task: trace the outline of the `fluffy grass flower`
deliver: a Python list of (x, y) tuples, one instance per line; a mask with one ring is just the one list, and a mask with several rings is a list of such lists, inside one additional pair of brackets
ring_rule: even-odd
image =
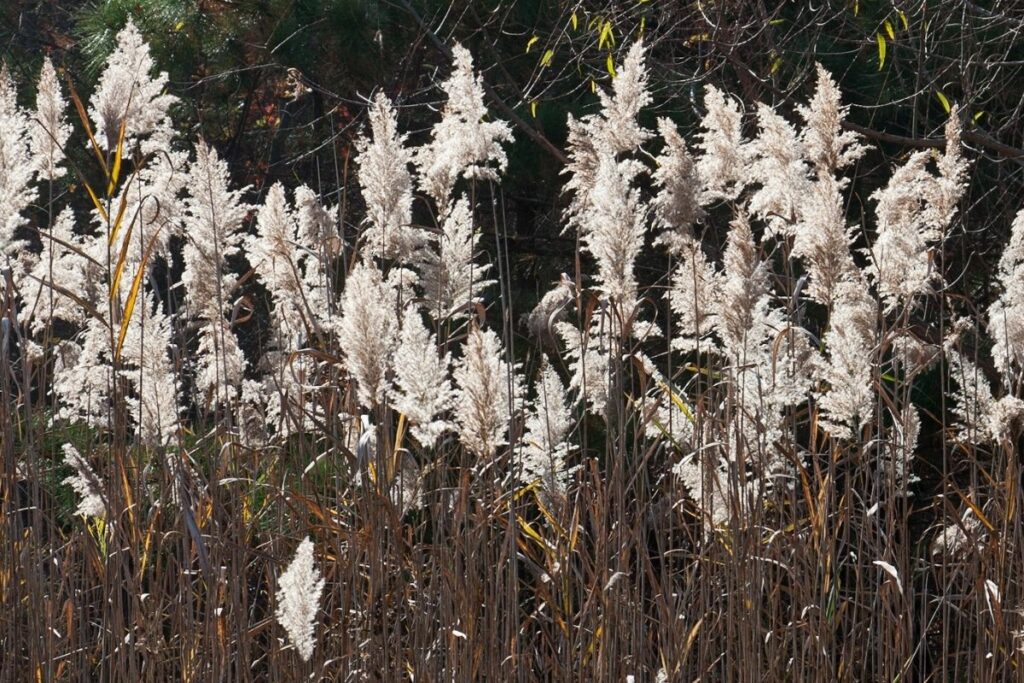
[(452, 75), (440, 85), (447, 98), (440, 121), (433, 127), (430, 142), (415, 151), (414, 161), (419, 171), (419, 187), (434, 199), (443, 212), (447, 207), (454, 186), (459, 177), (496, 181), (507, 164), (507, 157), (501, 143), (511, 141), (512, 135), (510, 126), (502, 120), (487, 121), (488, 112), (484, 102), (484, 91), (481, 79), (474, 71), (472, 55), (464, 46), (456, 44), (453, 48), (454, 61)]
[(487, 463), (495, 454), (498, 447), (506, 444), (509, 424), (522, 394), (521, 382), (516, 368), (504, 360), (504, 350), (500, 340), (492, 330), (482, 330), (473, 325), (463, 348), (463, 354), (455, 366), (454, 375), (456, 384), (455, 417), (460, 429), (460, 440), (467, 449)]
[(103, 518), (106, 511), (102, 483), (87, 461), (71, 443), (66, 443), (61, 447), (64, 454), (64, 462), (75, 470), (74, 474), (64, 479), (63, 483), (71, 486), (79, 497), (79, 501), (75, 511), (79, 516)]
[(360, 403), (368, 408), (383, 402), (390, 385), (389, 375), (398, 333), (398, 323), (394, 307), (396, 303), (393, 291), (385, 281), (378, 268), (370, 261), (361, 261), (350, 273), (346, 281), (341, 304), (341, 317), (337, 326), (337, 338), (348, 370), (357, 381), (357, 393)]
[(314, 562), (314, 547), (312, 542), (307, 536), (299, 545), (289, 566), (278, 578), (276, 617), (304, 662), (311, 658), (315, 643), (315, 624), (321, 596), (326, 582)]
[(62, 165), (65, 155), (64, 148), (71, 133), (71, 127), (65, 117), (66, 105), (56, 73), (50, 58), (46, 57), (43, 62), (37, 86), (36, 107), (31, 129), (31, 145), (33, 159), (40, 177), (47, 180), (54, 180), (63, 176), (66, 172)]
[(439, 355), (436, 337), (425, 327), (420, 312), (410, 307), (404, 313), (400, 336), (394, 358), (394, 386), (391, 392), (393, 408), (405, 415), (412, 425), (412, 433), (421, 444), (428, 447), (432, 446), (440, 435), (452, 426), (442, 416), (451, 405), (453, 393), (448, 373), (450, 362), (450, 354)]
[(375, 257), (392, 260), (406, 265), (425, 242), (424, 235), (412, 225), (412, 178), (409, 169), (413, 154), (405, 147), (405, 136), (398, 132), (397, 118), (391, 103), (383, 93), (378, 93), (373, 100), (369, 110), (371, 137), (360, 137), (357, 141), (358, 178), (367, 209), (366, 221), (367, 227), (362, 236), (364, 247)]
[[(178, 99), (165, 91), (169, 78), (165, 71), (154, 74), (155, 66), (148, 45), (133, 22), (129, 20), (117, 36), (115, 49), (108, 59), (89, 103), (89, 112), (97, 144), (105, 151), (111, 151), (116, 147), (122, 122), (125, 122), (125, 138), (129, 145), (141, 137), (157, 132), (160, 139), (169, 136), (170, 122), (168, 110)], [(155, 141), (153, 152), (163, 145), (163, 141)], [(151, 151), (144, 146), (143, 152)]]

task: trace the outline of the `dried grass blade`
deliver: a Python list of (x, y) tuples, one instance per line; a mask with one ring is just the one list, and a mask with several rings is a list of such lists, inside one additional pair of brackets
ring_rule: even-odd
[[(119, 129), (118, 140), (114, 156), (112, 169), (109, 176), (107, 191), (107, 196), (111, 197), (118, 181), (122, 164), (126, 126), (128, 118), (126, 114), (122, 119)], [(126, 108), (130, 106), (131, 100), (130, 95)]]
[(108, 222), (109, 218), (107, 212), (100, 201), (98, 197), (87, 181), (84, 180), (84, 178), (80, 178), (87, 191), (87, 192), (95, 207), (100, 214), (104, 222)]
[(114, 353), (115, 362), (120, 361), (120, 355), (137, 299), (148, 261), (155, 245), (159, 232), (159, 227), (150, 239), (134, 277), (132, 286), (122, 316), (118, 338)]
[(29, 273), (26, 276), (33, 279), (50, 288), (62, 295), (67, 297), (76, 303), (92, 317), (106, 325), (107, 323), (105, 317), (100, 314), (99, 311), (84, 299), (66, 288), (49, 280), (45, 280)]
[(127, 252), (131, 243), (131, 238), (134, 227), (134, 220), (128, 230), (121, 247), (113, 276), (111, 280), (109, 295), (109, 299), (113, 301), (119, 291), (120, 282), (126, 262), (127, 256)]
[(68, 87), (71, 96), (80, 120), (86, 132), (92, 148), (103, 170), (105, 177), (109, 179), (110, 175), (105, 157), (95, 138), (86, 112), (83, 104), (69, 76), (65, 74)]
[[(112, 245), (115, 240), (123, 219), (127, 206), (127, 191), (121, 198), (119, 205), (118, 212), (115, 218), (114, 222), (111, 226), (110, 233), (108, 240), (108, 246)], [(138, 208), (136, 212), (138, 214)]]

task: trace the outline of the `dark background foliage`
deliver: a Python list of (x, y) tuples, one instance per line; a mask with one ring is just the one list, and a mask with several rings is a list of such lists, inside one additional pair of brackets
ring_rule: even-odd
[(111, 49), (116, 32), (130, 16), (140, 27), (181, 100), (180, 124), (218, 146), (239, 175), (237, 180), (259, 189), (276, 180), (318, 182), (326, 195), (349, 196), (351, 143), (362, 125), (367, 95), (381, 88), (402, 107), (404, 127), (416, 137), (429, 125), (438, 95), (434, 85), (448, 67), (447, 49), (456, 39), (470, 46), (490, 88), (492, 112), (516, 123), (517, 140), (502, 191), (517, 261), (524, 269), (536, 265), (530, 257), (572, 256), (572, 243), (560, 239), (558, 183), (567, 114), (579, 115), (594, 108), (593, 85), (608, 86), (608, 61), (640, 35), (647, 41), (656, 101), (648, 116), (669, 115), (688, 133), (695, 131), (704, 84), (714, 84), (748, 104), (765, 101), (787, 113), (809, 94), (815, 61), (824, 64), (835, 76), (852, 109), (851, 122), (878, 148), (859, 167), (853, 200), (862, 206), (892, 165), (913, 148), (939, 146), (949, 103), (959, 103), (977, 163), (967, 201), (963, 253), (949, 255), (971, 271), (991, 261), (990, 245), (1000, 243), (1016, 210), (1024, 161), (1022, 118), (1024, 44), (1015, 38), (1024, 25), (1024, 8), (1013, 2), (909, 2), (869, 0), (838, 2), (580, 2), (521, 0), (435, 2), (419, 0), (15, 0), (0, 10), (0, 52), (20, 82), (32, 81), (46, 52), (85, 89)]

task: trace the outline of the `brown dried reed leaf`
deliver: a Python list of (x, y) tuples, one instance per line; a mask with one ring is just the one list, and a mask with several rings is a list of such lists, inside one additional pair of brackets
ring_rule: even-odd
[(398, 465), (402, 450), (407, 423), (405, 414), (400, 413), (396, 433), (394, 446), (389, 463), (389, 470), (387, 478), (388, 482), (392, 481), (397, 475), (398, 471)]
[[(125, 505), (125, 511), (127, 512), (129, 520), (128, 528), (134, 535), (137, 530), (135, 515), (135, 508), (132, 485), (129, 479), (123, 456), (119, 454), (117, 459), (123, 498)], [(102, 519), (96, 519), (95, 523), (104, 523)]]
[(160, 516), (161, 508), (156, 508), (151, 518), (143, 540), (141, 558), (139, 565), (138, 580), (142, 581), (147, 567), (153, 538), (156, 532), (156, 523)]
[(45, 280), (29, 273), (26, 276), (39, 282), (73, 301), (81, 307), (86, 313), (106, 326), (107, 324), (106, 318), (94, 307), (82, 297), (68, 289), (49, 280)]
[(90, 145), (99, 161), (105, 177), (109, 179), (110, 175), (104, 154), (96, 141), (86, 112), (83, 104), (68, 74), (64, 75), (77, 113), (89, 140)]
[(535, 501), (540, 511), (558, 536), (564, 538), (565, 536), (565, 532), (543, 502), (538, 488), (535, 484), (532, 488), (534, 495)]

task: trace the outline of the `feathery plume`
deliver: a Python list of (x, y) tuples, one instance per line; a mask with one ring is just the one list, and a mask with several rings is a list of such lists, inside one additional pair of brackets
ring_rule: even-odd
[(165, 92), (169, 75), (163, 71), (153, 76), (155, 66), (147, 43), (130, 19), (117, 36), (117, 46), (107, 61), (89, 105), (89, 115), (92, 120), (96, 141), (103, 150), (110, 151), (116, 147), (122, 122), (126, 120), (125, 127), (126, 146), (141, 137), (156, 132), (159, 139), (143, 146), (143, 154), (161, 148), (170, 131), (169, 107), (177, 102), (177, 98)]
[(843, 169), (858, 160), (867, 149), (859, 143), (859, 135), (851, 131), (843, 131), (842, 126), (850, 106), (842, 104), (840, 91), (830, 73), (819, 63), (816, 67), (817, 81), (814, 96), (808, 106), (798, 106), (798, 111), (807, 124), (800, 137), (808, 158), (815, 167), (817, 177), (834, 176), (836, 171)]
[[(613, 82), (613, 94), (609, 95), (603, 91), (598, 92), (603, 109), (598, 113), (585, 116), (579, 120), (568, 116), (568, 150), (569, 162), (563, 172), (570, 177), (562, 190), (573, 195), (566, 212), (567, 229), (574, 228), (584, 230), (594, 194), (601, 191), (596, 185), (602, 154), (612, 157), (635, 150), (650, 136), (650, 132), (640, 126), (636, 120), (638, 113), (651, 99), (647, 86), (647, 76), (644, 64), (644, 46), (639, 40), (630, 49), (617, 77)], [(628, 175), (630, 182), (643, 167), (638, 164), (622, 168), (631, 170)]]
[(893, 424), (888, 446), (883, 452), (880, 459), (880, 463), (885, 472), (892, 475), (892, 491), (903, 492), (909, 484), (916, 482), (919, 478), (913, 474), (911, 464), (917, 446), (921, 428), (920, 417), (917, 410), (913, 404), (907, 403), (898, 413), (892, 412)]
[(675, 444), (687, 443), (692, 439), (694, 432), (693, 412), (685, 402), (685, 398), (659, 370), (647, 355), (641, 353), (639, 357), (645, 372), (650, 376), (651, 386), (644, 404), (644, 414), (645, 432), (649, 438), (655, 439), (665, 436)]
[[(895, 330), (890, 342), (892, 346), (892, 359), (904, 372), (905, 381), (909, 381), (921, 372), (933, 366), (943, 353), (942, 345), (928, 343), (919, 339), (908, 329)], [(958, 334), (954, 330), (953, 335)]]
[(85, 326), (76, 339), (63, 341), (57, 345), (51, 389), (57, 404), (55, 415), (56, 419), (74, 422), (80, 421), (92, 427), (106, 427), (108, 423), (110, 400), (110, 391), (113, 381), (110, 354), (109, 330), (104, 321), (89, 316), (86, 320)]
[(527, 317), (527, 325), (532, 336), (537, 339), (545, 339), (551, 334), (554, 324), (562, 320), (565, 316), (565, 310), (569, 303), (575, 299), (575, 289), (574, 284), (567, 274), (562, 273), (560, 278), (553, 288), (544, 295)]
[(501, 143), (512, 141), (511, 127), (503, 120), (485, 121), (488, 113), (483, 101), (484, 91), (480, 77), (474, 73), (472, 55), (463, 45), (457, 44), (453, 48), (454, 61), (452, 75), (440, 86), (447, 97), (441, 120), (432, 128), (431, 142), (415, 151), (413, 160), (420, 173), (420, 188), (435, 200), (443, 213), (447, 206), (455, 183), (459, 177), (497, 181), (508, 161)]
[(666, 147), (657, 158), (657, 167), (652, 176), (658, 191), (652, 202), (656, 223), (662, 229), (654, 244), (664, 244), (672, 254), (682, 252), (693, 240), (693, 225), (703, 218), (704, 213), (699, 204), (700, 181), (694, 160), (675, 124), (666, 118), (658, 118), (658, 128)]
[(458, 361), (454, 373), (457, 389), (454, 407), (455, 417), (460, 429), (460, 439), (467, 449), (485, 461), (494, 456), (498, 447), (505, 444), (509, 422), (522, 394), (521, 382), (516, 367), (509, 365), (504, 359), (504, 350), (500, 340), (494, 332), (473, 326), (463, 347), (463, 357)]
[(296, 348), (306, 336), (306, 308), (296, 243), (296, 230), (295, 217), (286, 197), (283, 185), (278, 183), (271, 187), (256, 217), (257, 235), (248, 237), (244, 244), (247, 258), (271, 294), (273, 301), (273, 317), (276, 329), (277, 343), (282, 349)]
[(704, 253), (699, 242), (692, 241), (679, 250), (679, 262), (672, 279), (672, 286), (667, 295), (676, 323), (673, 329), (672, 348), (688, 353), (702, 346), (706, 350), (715, 350), (717, 346), (710, 336), (716, 324), (715, 311), (721, 277)]
[(389, 388), (389, 373), (398, 330), (395, 309), (396, 302), (394, 292), (383, 279), (382, 274), (372, 261), (362, 261), (353, 268), (346, 281), (341, 306), (341, 318), (337, 326), (338, 343), (348, 370), (357, 381), (359, 402), (365, 407), (370, 408), (383, 401)]
[(867, 294), (864, 283), (856, 279), (847, 279), (840, 282), (824, 341), (829, 356), (820, 374), (830, 387), (819, 396), (818, 404), (824, 414), (823, 423), (837, 438), (852, 438), (866, 420), (870, 418), (873, 409), (872, 360), (875, 346), (876, 328), (876, 308), (874, 300)]
[(798, 211), (809, 188), (808, 169), (803, 157), (803, 150), (794, 128), (770, 107), (762, 103), (757, 106), (757, 117), (760, 129), (757, 138), (750, 143), (752, 160), (751, 173), (760, 186), (750, 197), (748, 211), (766, 222), (768, 234), (791, 235), (798, 219)]
[[(86, 239), (74, 233), (75, 218), (73, 210), (67, 206), (57, 215), (49, 234), (41, 232), (43, 249), (31, 272), (36, 280), (31, 280), (28, 298), (32, 332), (38, 333), (55, 319), (81, 324), (85, 319), (85, 312), (79, 304), (48, 285), (53, 284), (79, 296), (84, 295), (88, 298), (88, 263), (79, 252), (86, 248)], [(64, 246), (61, 242), (68, 244), (71, 248)]]
[(315, 359), (306, 353), (268, 351), (262, 360), (263, 373), (259, 380), (243, 380), (239, 423), (243, 437), (247, 443), (257, 444), (264, 443), (273, 435), (280, 439), (301, 433), (314, 431), (317, 425), (316, 420), (325, 417), (319, 407), (312, 399), (325, 387), (320, 379), (324, 374)]
[(427, 310), (435, 321), (471, 315), (471, 305), (481, 300), (480, 293), (495, 282), (484, 278), (491, 265), (474, 263), (479, 236), (474, 229), (472, 213), (467, 199), (463, 197), (457, 201), (443, 220), (441, 234), (431, 237), (435, 247), (421, 251), (419, 267), (422, 279), (420, 284), (427, 302)]
[(731, 507), (730, 482), (727, 461), (718, 454), (717, 449), (706, 449), (703, 458), (698, 450), (688, 454), (672, 467), (672, 471), (689, 494), (690, 499), (694, 501), (703, 513), (705, 528), (712, 529), (727, 524), (731, 516)]
[(611, 155), (602, 153), (599, 158), (589, 210), (583, 219), (581, 229), (583, 245), (597, 262), (598, 272), (596, 277), (599, 288), (606, 297), (622, 306), (628, 318), (635, 306), (637, 285), (633, 271), (635, 260), (643, 246), (646, 226), (646, 208), (641, 201), (638, 189), (630, 185), (636, 173), (636, 162), (618, 161)]
[(995, 400), (988, 381), (979, 368), (957, 351), (949, 349), (947, 353), (950, 370), (950, 377), (957, 387), (953, 394), (953, 412), (958, 419), (957, 428), (962, 439), (970, 443), (998, 442), (1011, 438), (1012, 429), (1024, 415), (1024, 401), (1012, 395), (1007, 395)]
[[(181, 234), (185, 205), (183, 195), (189, 179), (187, 172), (189, 158), (188, 151), (162, 148), (161, 152), (151, 157), (134, 176), (131, 182), (122, 183), (111, 201), (111, 206), (125, 205), (124, 222), (118, 233), (119, 240), (131, 240), (125, 252), (127, 258), (124, 273), (134, 274), (141, 267), (143, 256), (153, 239), (153, 255), (167, 259), (172, 238)], [(104, 238), (108, 238), (110, 230), (114, 227), (113, 216), (105, 216), (93, 208), (93, 221)], [(107, 261), (107, 239), (97, 239), (93, 242), (91, 255), (102, 264)], [(120, 282), (121, 301), (127, 297), (132, 281), (132, 277), (123, 277)], [(147, 272), (152, 270), (158, 258), (149, 258), (145, 265)]]
[(575, 118), (570, 114), (567, 119), (568, 132), (567, 137), (567, 146), (568, 162), (562, 173), (569, 176), (561, 191), (571, 195), (569, 204), (565, 211), (566, 225), (565, 230), (579, 229), (588, 212), (599, 163), (598, 140), (593, 130), (595, 118), (591, 115), (580, 120)]
[(184, 270), (182, 276), (186, 302), (192, 308), (192, 315), (200, 324), (196, 388), (202, 394), (213, 391), (217, 403), (225, 404), (237, 396), (245, 366), (245, 362), (234, 333), (224, 317), (237, 282), (237, 277), (226, 268), (226, 259), (238, 253), (242, 238), (243, 222), (250, 208), (239, 199), (244, 189), (231, 191), (227, 164), (221, 160), (213, 148), (200, 141), (196, 148), (196, 159), (189, 171), (188, 194), (185, 200), (184, 221), (186, 242), (183, 250)]
[(225, 260), (238, 253), (242, 240), (243, 223), (251, 207), (240, 200), (247, 188), (231, 190), (229, 168), (212, 147), (201, 141), (196, 147), (196, 159), (189, 169), (183, 219), (186, 241), (183, 252), (184, 268), (182, 279), (185, 289), (186, 302), (194, 309), (196, 317), (210, 319), (222, 316), (231, 303), (227, 298), (236, 285), (237, 277), (225, 268)]
[(927, 197), (934, 194), (935, 179), (926, 167), (929, 156), (925, 150), (913, 153), (907, 162), (893, 173), (885, 188), (878, 190), (870, 196), (877, 201), (878, 234), (868, 254), (872, 257), (867, 272), (872, 276), (888, 312), (901, 303), (909, 303), (915, 296), (928, 293), (936, 276), (929, 253), (930, 245), (939, 236), (929, 223), (926, 208)]
[(413, 156), (404, 144), (406, 136), (399, 134), (396, 116), (391, 103), (383, 93), (378, 93), (371, 104), (369, 114), (371, 138), (361, 136), (357, 141), (358, 178), (367, 209), (366, 221), (368, 226), (362, 236), (364, 246), (374, 257), (393, 260), (401, 264), (407, 264), (415, 253), (425, 245), (424, 235), (412, 226), (412, 178), (408, 168)]
[[(166, 257), (171, 238), (180, 233), (184, 207), (182, 197), (187, 179), (188, 152), (171, 146), (174, 132), (167, 109), (178, 100), (164, 92), (169, 78), (165, 72), (153, 76), (154, 64), (147, 45), (131, 20), (117, 37), (117, 46), (109, 58), (90, 101), (89, 110), (97, 143), (104, 151), (111, 152), (117, 147), (123, 122), (125, 138), (125, 157), (132, 158), (131, 149), (137, 144), (144, 161), (129, 182), (121, 183), (115, 196), (111, 198), (110, 206), (124, 206), (123, 215), (130, 224), (122, 233), (122, 239), (131, 241), (122, 249), (127, 259), (122, 272), (135, 273), (143, 266), (144, 255), (154, 239), (155, 255)], [(116, 226), (112, 218), (97, 208), (93, 212), (94, 222), (104, 236)], [(93, 244), (94, 258), (101, 263), (107, 262), (107, 241), (97, 239)], [(132, 277), (120, 279), (120, 294), (122, 302), (128, 295)], [(151, 270), (158, 259), (150, 257), (145, 263), (146, 271)]]
[(22, 212), (36, 199), (37, 193), (32, 184), (34, 166), (31, 154), (28, 117), (17, 104), (15, 86), (7, 66), (3, 64), (0, 68), (0, 267), (12, 266), (15, 281), (20, 281), (21, 274), (30, 264), (24, 261), (24, 241), (15, 237), (17, 230), (28, 221)]
[(939, 231), (943, 230), (949, 225), (956, 213), (957, 205), (964, 193), (969, 164), (963, 155), (962, 134), (959, 105), (953, 105), (950, 110), (944, 131), (946, 144), (943, 155), (937, 160), (938, 174), (934, 196), (929, 198), (931, 217)]
[(999, 297), (989, 309), (987, 330), (994, 342), (992, 352), (994, 363), (1008, 385), (1012, 385), (1011, 374), (1024, 368), (1024, 210), (1020, 210), (1012, 223), (1010, 240), (999, 261), (998, 282), (1002, 290)]
[(612, 83), (612, 95), (600, 88), (597, 93), (602, 107), (600, 117), (593, 120), (599, 140), (599, 146), (613, 155), (635, 150), (651, 136), (650, 131), (640, 126), (637, 119), (641, 110), (651, 102), (652, 98), (648, 89), (648, 76), (645, 64), (645, 48), (641, 39), (632, 44)]
[(305, 184), (295, 189), (295, 224), (298, 261), (301, 265), (301, 280), (305, 309), (316, 324), (325, 325), (331, 323), (331, 314), (335, 309), (333, 297), (334, 288), (333, 261), (336, 246), (340, 241), (337, 233), (335, 215), (324, 206), (315, 192)]
[(101, 518), (105, 516), (105, 507), (102, 484), (88, 462), (71, 443), (67, 443), (62, 446), (64, 457), (64, 462), (75, 470), (74, 474), (64, 479), (63, 483), (72, 487), (79, 497), (79, 502), (74, 513), (87, 517), (94, 517)]
[(852, 258), (850, 247), (853, 237), (846, 219), (844, 200), (840, 193), (841, 185), (832, 175), (823, 175), (807, 186), (800, 200), (799, 219), (793, 231), (793, 256), (800, 258), (805, 262), (808, 274), (807, 294), (810, 299), (826, 306), (833, 306), (841, 281), (860, 278), (860, 273)]
[(307, 536), (299, 545), (289, 566), (278, 578), (277, 605), (275, 615), (304, 662), (309, 660), (315, 645), (315, 623), (325, 580), (314, 564), (314, 547), (312, 542)]
[(724, 269), (712, 308), (714, 329), (721, 343), (721, 350), (729, 361), (727, 373), (737, 405), (734, 414), (734, 437), (727, 442), (729, 455), (734, 459), (754, 455), (763, 474), (756, 492), (767, 491), (773, 484), (774, 477), (790, 466), (774, 443), (783, 436), (781, 431), (782, 409), (806, 399), (817, 363), (817, 357), (802, 329), (789, 323), (783, 311), (773, 306), (767, 265), (760, 257), (745, 210), (741, 209), (732, 223), (723, 260)]
[(32, 123), (31, 138), (32, 156), (36, 165), (36, 169), (41, 178), (52, 181), (64, 175), (66, 171), (61, 164), (65, 157), (64, 147), (71, 133), (71, 126), (65, 118), (66, 105), (56, 73), (49, 56), (44, 59), (38, 83), (35, 116)]
[(808, 331), (788, 321), (783, 311), (770, 308), (760, 321), (765, 339), (760, 362), (761, 384), (767, 388), (767, 401), (770, 407), (795, 406), (807, 400), (815, 379), (820, 372), (823, 361)]
[(987, 531), (981, 522), (968, 506), (961, 514), (960, 519), (942, 527), (933, 539), (930, 548), (930, 555), (941, 555), (951, 558), (957, 557), (972, 547), (977, 550), (982, 550)]
[(741, 365), (751, 362), (755, 358), (754, 350), (763, 340), (751, 333), (759, 316), (768, 304), (760, 305), (769, 290), (768, 271), (765, 263), (760, 259), (747, 214), (741, 209), (732, 221), (723, 258), (724, 272), (720, 282), (713, 318), (718, 335), (722, 342), (722, 347), (734, 362)]
[(930, 155), (925, 151), (915, 152), (904, 165), (895, 171), (886, 187), (873, 193), (871, 198), (877, 200), (878, 234), (870, 252), (872, 259), (869, 269), (889, 311), (899, 304), (909, 305), (916, 296), (931, 293), (933, 282), (943, 282), (942, 274), (935, 271), (932, 249), (944, 239), (965, 186), (967, 164), (961, 153), (960, 126), (957, 111), (953, 110), (946, 127), (947, 143), (945, 152), (938, 160), (938, 176), (934, 175), (925, 167)]
[(585, 400), (588, 411), (602, 418), (606, 417), (610, 392), (609, 388), (610, 372), (609, 338), (607, 334), (603, 334), (599, 316), (595, 315), (588, 330), (584, 331), (567, 322), (560, 322), (555, 325), (555, 330), (563, 342), (571, 373), (569, 387)]
[(565, 459), (568, 449), (565, 439), (573, 425), (564, 384), (545, 356), (542, 366), (540, 376), (535, 385), (536, 397), (530, 407), (526, 418), (521, 461), (521, 471), (516, 474), (524, 485), (538, 480), (547, 494), (564, 494), (571, 471), (565, 467)]
[(238, 340), (229, 322), (222, 317), (203, 321), (199, 329), (195, 380), (196, 388), (201, 395), (212, 394), (213, 406), (226, 405), (238, 398), (247, 365), (245, 357), (239, 345)]
[(697, 172), (704, 184), (700, 202), (704, 204), (718, 200), (732, 200), (739, 196), (746, 184), (748, 172), (747, 163), (750, 157), (749, 144), (742, 139), (741, 114), (738, 103), (713, 86), (707, 84), (704, 99), (706, 113), (702, 120), (703, 131), (698, 134), (699, 146), (704, 152), (697, 163)]
[(172, 348), (171, 319), (162, 311), (162, 305), (152, 293), (147, 293), (134, 309), (122, 349), (122, 357), (127, 367), (122, 371), (133, 385), (136, 395), (127, 399), (130, 411), (139, 431), (143, 442), (156, 445), (165, 445), (174, 437), (180, 413), (178, 402), (178, 380), (167, 351)]
[(453, 393), (448, 375), (451, 355), (438, 356), (436, 336), (425, 327), (420, 312), (411, 307), (405, 311), (400, 338), (394, 359), (395, 376), (394, 387), (391, 393), (394, 409), (405, 415), (412, 425), (412, 434), (423, 446), (432, 447), (437, 439), (450, 425), (446, 420), (438, 418), (450, 407)]

